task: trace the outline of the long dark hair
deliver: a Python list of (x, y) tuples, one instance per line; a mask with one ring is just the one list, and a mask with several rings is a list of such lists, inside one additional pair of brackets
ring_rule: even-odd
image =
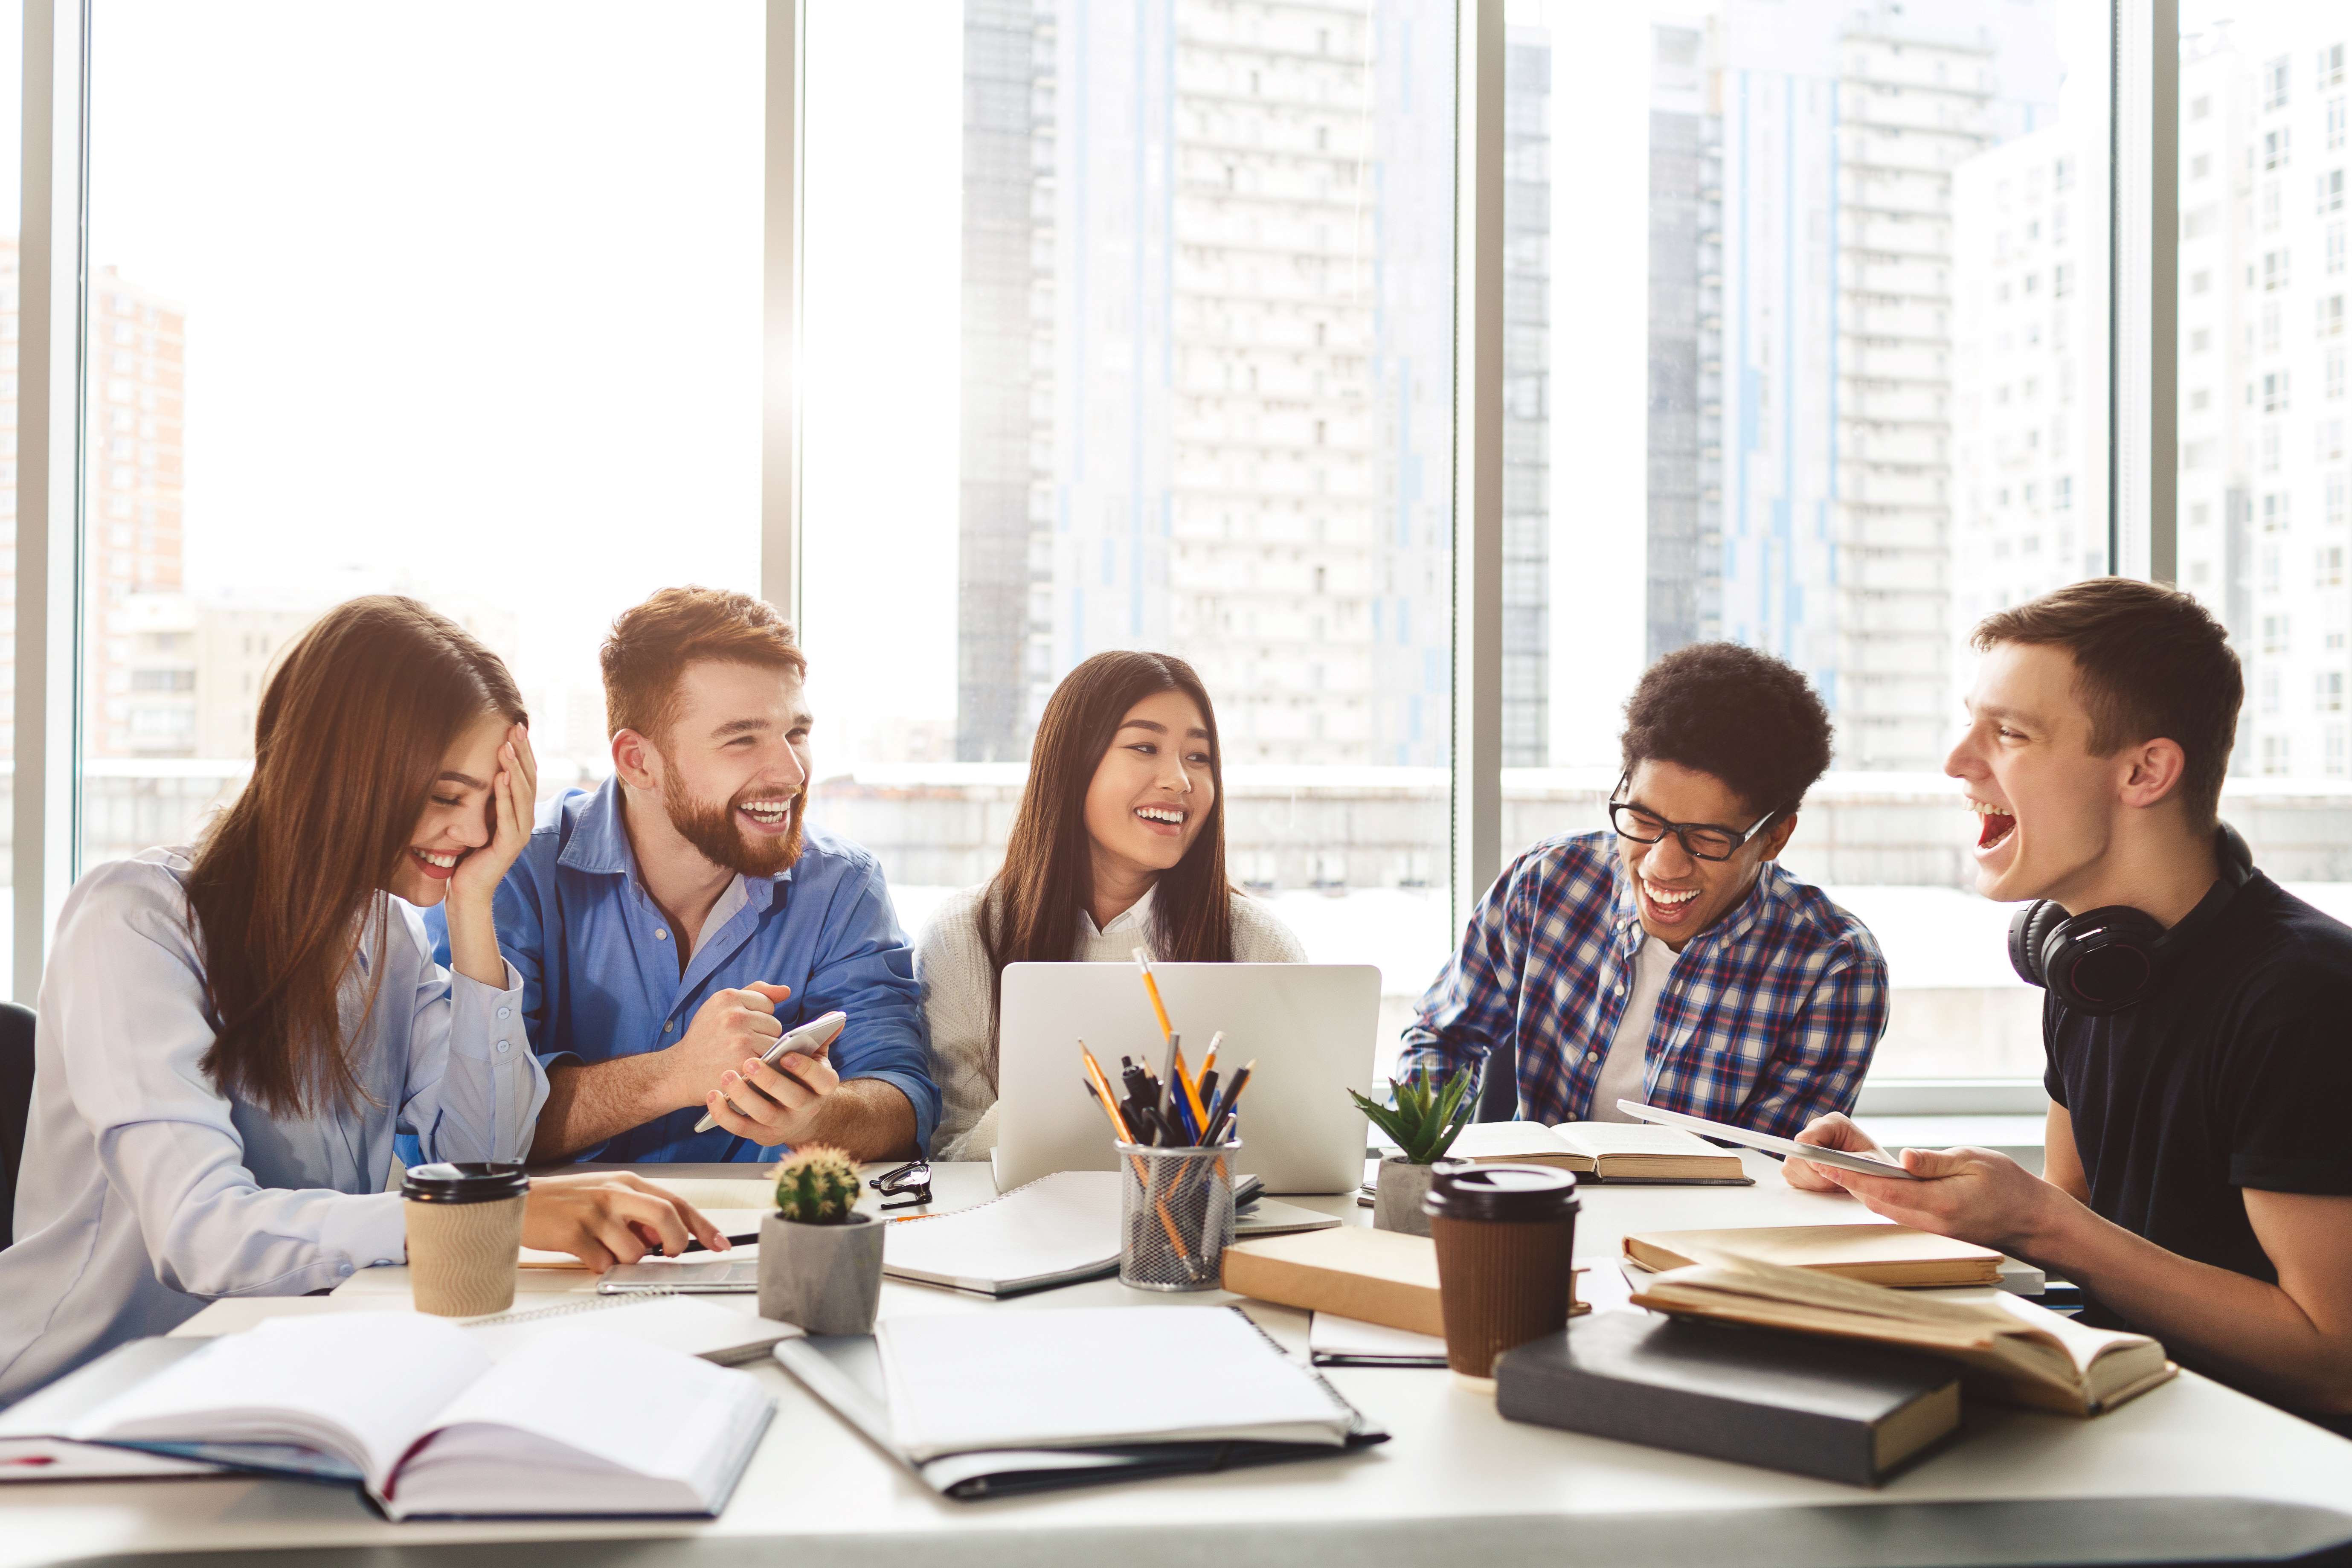
[[(253, 774), (237, 799), (205, 833), (185, 885), (217, 1032), (200, 1065), (217, 1086), (279, 1116), (299, 1116), (364, 1098), (341, 1020), (338, 993), (362, 949), (381, 953), (390, 904), (380, 895), (401, 860), (448, 749), (468, 726), (491, 714), (526, 722), (521, 699), (501, 660), (452, 622), (409, 597), (380, 595), (353, 599), (327, 613), (296, 642), (267, 685), (257, 716)], [(383, 968), (374, 963), (361, 1022), (374, 1006)]]
[(1161, 691), (1180, 690), (1197, 706), (1206, 730), (1214, 797), (1198, 836), (1179, 863), (1160, 875), (1155, 885), (1151, 923), (1155, 958), (1173, 962), (1232, 962), (1232, 918), (1223, 827), (1224, 793), (1215, 715), (1206, 689), (1189, 663), (1168, 655), (1115, 650), (1089, 658), (1066, 675), (1046, 704), (1033, 743), (1030, 769), (1002, 867), (982, 893), (977, 923), (992, 971), (992, 1017), (995, 1013), (1003, 966), (1017, 962), (1068, 962), (1078, 949), (1078, 917), (1092, 900), (1092, 857), (1084, 808), (1088, 789), (1125, 717), (1137, 703)]

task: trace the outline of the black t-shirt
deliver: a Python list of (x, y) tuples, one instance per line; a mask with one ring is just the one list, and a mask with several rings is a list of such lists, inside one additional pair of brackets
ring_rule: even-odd
[[(2249, 1223), (2240, 1189), (2334, 1195), (2352, 1194), (2352, 930), (2255, 873), (2239, 888), (2220, 884), (2175, 931), (2158, 987), (2138, 1005), (2103, 1018), (2074, 1014), (2050, 995), (2043, 1016), (2048, 1094), (2068, 1110), (2095, 1212), (2175, 1253), (2275, 1284), (2277, 1273)], [(2084, 1321), (2125, 1327), (2117, 1316), (2094, 1300)]]

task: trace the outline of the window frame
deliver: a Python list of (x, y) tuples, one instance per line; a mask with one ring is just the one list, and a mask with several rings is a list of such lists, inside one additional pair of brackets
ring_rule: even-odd
[[(80, 652), (86, 456), (89, 83), (91, 0), (26, 0), (18, 491), (13, 996), (29, 1005), (37, 994), (50, 931), (79, 868)], [(1452, 883), (1455, 925), (1503, 867), (1502, 694), (1504, 342), (1505, 0), (1456, 0), (1456, 265)], [(2114, 571), (2169, 583), (2177, 578), (2179, 137), (2178, 0), (2109, 1), (2112, 58), (2108, 563)], [(803, 583), (798, 324), (802, 319), (802, 95), (807, 0), (767, 0), (761, 579), (763, 594), (798, 620)], [(2011, 1110), (2040, 1089), (2029, 1080), (1901, 1085), (1901, 1102), (1936, 1111)], [(1865, 1090), (1866, 1105), (1896, 1089)]]

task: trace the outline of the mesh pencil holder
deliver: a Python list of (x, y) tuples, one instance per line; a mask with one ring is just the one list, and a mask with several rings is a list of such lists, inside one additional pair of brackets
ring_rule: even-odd
[(1235, 1234), (1232, 1164), (1242, 1145), (1236, 1142), (1213, 1148), (1163, 1148), (1128, 1143), (1118, 1144), (1122, 1186), (1122, 1237), (1119, 1278), (1123, 1284), (1144, 1289), (1179, 1292), (1219, 1288), (1223, 1253)]

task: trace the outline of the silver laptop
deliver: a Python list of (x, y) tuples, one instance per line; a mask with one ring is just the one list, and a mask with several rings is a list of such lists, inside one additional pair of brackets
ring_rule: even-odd
[[(1197, 1074), (1213, 1034), (1225, 1031), (1216, 1064), (1222, 1083), (1254, 1058), (1256, 1066), (1238, 1107), (1239, 1174), (1258, 1174), (1271, 1193), (1332, 1194), (1356, 1191), (1362, 1180), (1367, 1122), (1347, 1092), (1369, 1090), (1378, 1025), (1380, 971), (1370, 965), (1155, 963), (1154, 973), (1191, 1069)], [(1004, 1191), (1055, 1171), (1115, 1169), (1110, 1124), (1086, 1088), (1078, 1041), (1089, 1046), (1117, 1089), (1122, 1054), (1159, 1073), (1165, 1048), (1139, 972), (1132, 963), (1012, 963), (1003, 973), (1000, 1018), (998, 1140), (993, 1154), (996, 1185)]]

